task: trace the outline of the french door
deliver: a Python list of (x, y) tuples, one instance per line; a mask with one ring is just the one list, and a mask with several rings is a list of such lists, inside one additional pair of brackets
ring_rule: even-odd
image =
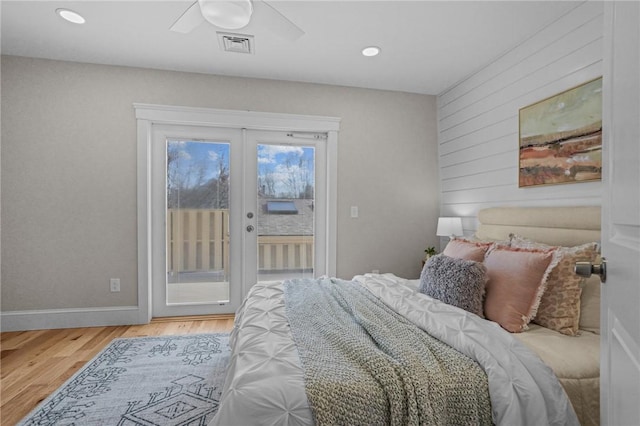
[(301, 134), (265, 131), (246, 131), (244, 219), (245, 234), (245, 275), (247, 283), (318, 276), (328, 274), (326, 258), (327, 247), (326, 146), (327, 137), (323, 134)]
[(327, 135), (320, 133), (301, 133), (168, 124), (153, 126), (151, 148), (151, 241), (152, 309), (154, 317), (235, 312), (248, 289), (258, 281), (314, 276), (327, 273)]

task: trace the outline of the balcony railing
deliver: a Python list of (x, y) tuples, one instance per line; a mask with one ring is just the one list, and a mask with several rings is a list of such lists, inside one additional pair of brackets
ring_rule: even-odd
[(272, 271), (309, 270), (313, 269), (313, 236), (263, 236), (258, 236), (258, 269), (263, 272)]
[[(167, 215), (167, 268), (170, 273), (223, 271), (226, 278), (229, 271), (229, 229), (228, 210), (192, 209), (169, 209)], [(262, 272), (276, 271), (313, 270), (313, 236), (279, 235), (258, 235), (258, 269)]]

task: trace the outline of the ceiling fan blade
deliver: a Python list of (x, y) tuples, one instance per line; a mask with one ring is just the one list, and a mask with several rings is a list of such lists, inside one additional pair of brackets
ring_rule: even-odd
[(185, 34), (190, 32), (203, 22), (204, 22), (204, 18), (201, 12), (200, 6), (196, 0), (179, 18), (178, 18), (170, 28), (170, 30), (176, 32)]
[(292, 40), (296, 40), (306, 33), (295, 24), (283, 15), (275, 8), (264, 1), (258, 0), (253, 0), (254, 14), (254, 18), (259, 20), (274, 33), (286, 39)]

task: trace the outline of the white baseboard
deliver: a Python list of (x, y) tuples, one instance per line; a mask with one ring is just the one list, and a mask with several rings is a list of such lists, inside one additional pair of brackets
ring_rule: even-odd
[(102, 326), (130, 325), (146, 323), (141, 321), (141, 317), (138, 306), (123, 306), (117, 307), (74, 308), (66, 309), (11, 311), (2, 312), (0, 316), (0, 331), (19, 331), (45, 329), (72, 328)]

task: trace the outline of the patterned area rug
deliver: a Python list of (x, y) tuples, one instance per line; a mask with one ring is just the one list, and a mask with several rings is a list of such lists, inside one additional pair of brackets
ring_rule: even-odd
[(207, 425), (217, 410), (229, 359), (228, 334), (200, 334), (190, 335), (114, 339), (108, 346), (28, 415), (18, 425), (117, 425), (121, 426), (142, 425), (148, 426), (195, 425)]

